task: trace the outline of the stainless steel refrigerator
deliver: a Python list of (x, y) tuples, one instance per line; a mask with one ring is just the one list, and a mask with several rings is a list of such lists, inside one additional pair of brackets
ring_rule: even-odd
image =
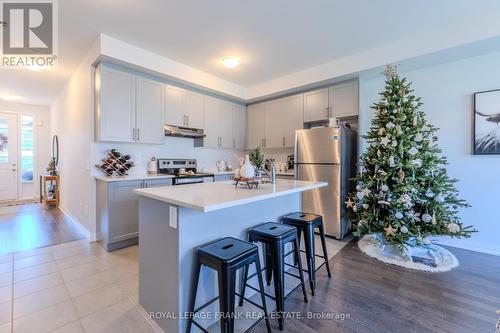
[(300, 180), (328, 182), (328, 186), (302, 193), (302, 211), (322, 215), (326, 234), (341, 240), (351, 229), (351, 225), (345, 217), (345, 197), (351, 191), (353, 184), (352, 178), (355, 173), (355, 165), (357, 157), (357, 133), (347, 128), (325, 127), (318, 127), (296, 131), (295, 156), (295, 178)]

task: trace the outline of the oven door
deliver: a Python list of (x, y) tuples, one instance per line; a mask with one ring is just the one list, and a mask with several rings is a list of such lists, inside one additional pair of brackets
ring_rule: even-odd
[(203, 178), (199, 177), (184, 177), (182, 178), (174, 178), (173, 181), (173, 185), (184, 185), (189, 184), (204, 183)]

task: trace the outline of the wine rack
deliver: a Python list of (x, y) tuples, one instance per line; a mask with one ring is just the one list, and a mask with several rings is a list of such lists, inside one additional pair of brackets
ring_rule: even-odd
[(134, 162), (132, 160), (130, 155), (124, 155), (115, 149), (111, 149), (108, 153), (106, 157), (102, 159), (100, 163), (95, 165), (97, 168), (107, 176), (112, 176), (113, 174), (121, 176), (125, 176), (128, 175), (128, 171), (134, 166)]

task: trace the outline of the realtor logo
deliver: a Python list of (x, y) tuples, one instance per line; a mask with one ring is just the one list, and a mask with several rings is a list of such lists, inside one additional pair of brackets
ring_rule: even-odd
[(29, 1), (15, 0), (2, 0), (1, 5), (2, 37), (2, 66), (7, 67), (40, 67), (44, 66), (51, 67), (55, 65), (57, 45), (57, 17), (56, 4), (54, 0)]

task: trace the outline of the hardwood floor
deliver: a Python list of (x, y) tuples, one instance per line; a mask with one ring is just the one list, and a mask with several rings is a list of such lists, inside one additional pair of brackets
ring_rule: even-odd
[(80, 233), (60, 210), (55, 208), (45, 210), (41, 204), (25, 204), (27, 205), (9, 206), (0, 207), (0, 254), (15, 252), (45, 246), (53, 245), (83, 238), (85, 236)]
[[(496, 312), (500, 307), (500, 257), (482, 254), (454, 248), (448, 248), (459, 258), (460, 266), (451, 272), (441, 273), (429, 273), (410, 270), (382, 263), (361, 253), (355, 242), (351, 242), (330, 261), (334, 274), (330, 280), (323, 269), (318, 272), (316, 297), (310, 297), (309, 303), (303, 303), (300, 290), (296, 290), (286, 301), (285, 307), (288, 312), (298, 311), (305, 318), (308, 312), (320, 314), (340, 313), (350, 317), (343, 320), (293, 319), (285, 320), (285, 332), (452, 332), (494, 332), (499, 316)], [(265, 332), (265, 325), (262, 321), (253, 332)], [(275, 320), (272, 319), (273, 331), (279, 331)]]

